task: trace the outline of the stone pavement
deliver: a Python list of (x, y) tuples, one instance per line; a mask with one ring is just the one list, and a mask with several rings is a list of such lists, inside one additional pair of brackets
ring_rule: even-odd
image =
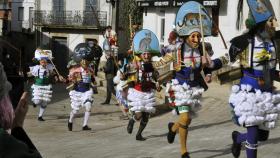
[[(178, 135), (176, 136), (174, 144), (168, 144), (166, 139), (167, 129), (167, 122), (176, 120), (178, 116), (175, 116), (162, 105), (160, 105), (161, 112), (151, 118), (142, 135), (148, 140), (141, 142), (135, 140), (135, 136), (138, 128), (138, 123), (135, 124), (134, 131), (130, 136), (126, 131), (127, 120), (119, 120), (121, 113), (118, 107), (114, 105), (115, 101), (110, 105), (100, 105), (105, 99), (105, 93), (104, 88), (99, 88), (99, 94), (95, 95), (95, 99), (91, 117), (88, 125), (94, 129), (91, 131), (82, 131), (83, 110), (81, 110), (73, 126), (73, 132), (67, 131), (67, 121), (70, 110), (70, 101), (64, 85), (56, 85), (54, 88), (53, 102), (47, 106), (45, 116), (46, 122), (38, 122), (37, 119), (38, 108), (34, 108), (30, 106), (27, 118), (24, 127), (36, 146), (44, 157), (49, 158), (145, 158), (179, 158), (180, 155)], [(221, 86), (216, 83), (210, 83), (208, 91), (204, 93), (202, 102), (203, 108), (199, 112), (199, 116), (192, 121), (189, 134), (188, 143), (188, 148), (192, 158), (233, 158), (230, 152), (231, 138), (231, 132), (234, 130), (245, 130), (233, 124), (227, 103), (230, 88), (230, 84)], [(280, 158), (280, 129), (276, 127), (271, 133), (269, 141), (261, 144), (258, 151), (259, 158)], [(245, 151), (242, 151), (240, 158), (245, 158)]]

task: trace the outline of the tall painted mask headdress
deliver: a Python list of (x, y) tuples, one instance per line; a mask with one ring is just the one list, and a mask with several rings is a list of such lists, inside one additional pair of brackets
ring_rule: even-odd
[[(271, 26), (272, 27), (276, 27), (278, 26), (277, 22), (275, 18), (275, 14), (271, 3), (269, 0), (247, 0), (247, 3), (249, 7), (249, 13), (248, 17), (245, 22), (246, 27), (249, 29), (249, 30), (254, 28), (259, 24), (267, 21), (267, 24)], [(239, 0), (238, 8), (239, 12), (238, 10), (239, 17), (238, 15), (239, 18), (243, 8), (243, 0)], [(237, 25), (238, 27), (243, 19), (238, 18)]]
[(86, 43), (81, 43), (77, 45), (74, 49), (73, 55), (72, 58), (75, 62), (79, 63), (80, 61), (84, 59), (88, 61), (92, 61), (94, 58), (93, 52), (89, 45)]
[[(193, 1), (189, 1), (182, 5), (177, 13), (175, 21), (175, 28), (179, 36), (187, 36), (194, 32), (198, 32), (201, 33), (201, 28), (200, 23), (202, 24), (203, 32), (204, 36), (210, 36), (211, 34), (212, 24), (211, 20), (208, 15), (207, 16), (206, 10), (200, 3)], [(200, 15), (198, 14), (201, 14), (201, 21), (200, 19)]]
[(37, 49), (36, 49), (34, 54), (34, 58), (39, 61), (40, 60), (44, 59), (47, 60), (51, 60), (53, 58), (52, 55), (52, 51), (50, 50), (44, 50), (39, 48)]

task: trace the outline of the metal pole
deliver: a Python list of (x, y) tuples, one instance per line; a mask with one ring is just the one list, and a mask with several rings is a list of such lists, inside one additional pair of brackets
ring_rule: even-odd
[(203, 56), (207, 57), (204, 55), (206, 55), (205, 52), (205, 44), (204, 37), (203, 24), (201, 12), (201, 8), (199, 4), (198, 8), (199, 6), (199, 13), (200, 25), (202, 40), (202, 44)]

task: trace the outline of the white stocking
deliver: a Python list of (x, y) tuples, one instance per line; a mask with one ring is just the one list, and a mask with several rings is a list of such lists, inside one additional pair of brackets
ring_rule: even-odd
[(42, 117), (45, 111), (45, 108), (40, 107), (39, 113), (39, 117)]
[(77, 110), (72, 110), (70, 113), (69, 122), (72, 123), (76, 113), (77, 113)]
[(84, 121), (83, 126), (86, 126), (89, 118), (90, 116), (90, 112), (88, 112), (86, 111), (84, 115)]

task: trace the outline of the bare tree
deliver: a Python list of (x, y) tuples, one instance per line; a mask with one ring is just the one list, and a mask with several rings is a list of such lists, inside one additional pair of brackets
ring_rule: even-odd
[[(119, 26), (120, 30), (119, 31), (119, 36), (121, 33), (121, 37), (124, 39), (119, 39), (122, 41), (119, 41), (121, 51), (126, 51), (130, 48), (131, 42), (132, 41), (130, 41), (132, 25), (139, 24), (141, 25), (142, 21), (142, 16), (143, 12), (141, 8), (137, 7), (137, 2), (134, 0), (119, 0), (119, 11), (120, 15), (118, 21), (119, 19)], [(131, 22), (130, 21), (129, 15), (130, 17), (131, 15)], [(129, 45), (128, 43), (127, 41), (129, 41)], [(131, 24), (130, 26), (130, 22)]]

